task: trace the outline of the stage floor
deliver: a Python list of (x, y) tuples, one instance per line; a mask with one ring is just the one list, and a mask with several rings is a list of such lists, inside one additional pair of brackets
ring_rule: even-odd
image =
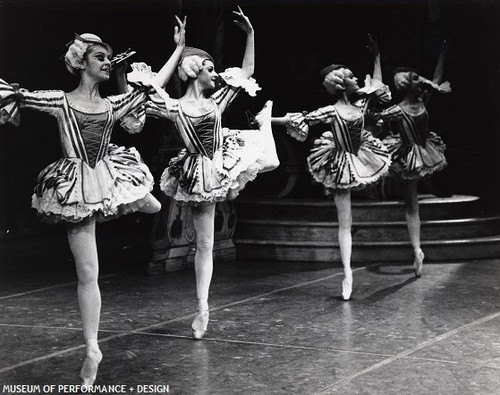
[[(436, 263), (425, 265), (422, 279), (415, 280), (410, 265), (377, 263), (355, 266), (353, 300), (346, 302), (340, 300), (342, 273), (339, 265), (296, 263), (251, 262), (239, 261), (216, 265), (210, 296), (211, 321), (205, 338), (201, 341), (191, 340), (190, 325), (196, 309), (194, 271), (183, 271), (148, 277), (143, 274), (142, 265), (136, 262), (123, 263), (106, 256), (108, 265), (103, 268), (100, 283), (103, 298), (100, 343), (104, 358), (95, 384), (127, 393), (226, 394), (499, 394), (500, 383), (500, 260)], [(37, 252), (27, 246), (24, 254), (0, 264), (0, 393), (24, 393), (38, 384), (42, 393), (71, 393), (72, 388), (56, 386), (77, 384), (84, 349), (77, 302), (74, 268), (64, 253), (49, 262), (36, 260)], [(44, 385), (56, 385), (52, 392), (44, 392)], [(22, 390), (8, 384), (29, 385)]]

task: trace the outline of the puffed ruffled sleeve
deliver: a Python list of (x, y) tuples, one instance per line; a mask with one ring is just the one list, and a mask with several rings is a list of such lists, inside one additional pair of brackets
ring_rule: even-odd
[(0, 124), (10, 123), (14, 125), (18, 126), (20, 121), (20, 116), (19, 109), (24, 108), (45, 112), (55, 116), (60, 112), (63, 106), (64, 94), (62, 91), (52, 90), (43, 90), (31, 92), (25, 89), (20, 88), (18, 84), (9, 84), (0, 78)]
[(227, 108), (243, 88), (250, 96), (256, 96), (256, 92), (261, 89), (254, 78), (245, 78), (242, 74), (242, 70), (239, 68), (230, 68), (219, 74), (224, 81), (225, 86), (214, 93), (212, 97), (218, 105), (221, 112), (222, 112)]
[(338, 117), (338, 113), (333, 105), (323, 107), (314, 111), (310, 112), (305, 115), (305, 119), (308, 124), (312, 125), (320, 123), (329, 123)]
[(397, 105), (394, 105), (379, 113), (379, 118), (380, 118), (385, 121), (389, 121), (388, 122), (400, 119), (402, 116), (402, 111), (401, 107)]
[(128, 92), (123, 94), (111, 96), (107, 98), (111, 103), (113, 108), (113, 114), (116, 120), (119, 120), (127, 115), (132, 113), (138, 110), (147, 101), (148, 97), (146, 90), (140, 88), (132, 87)]
[(394, 105), (382, 111), (369, 111), (369, 113), (372, 117), (376, 123), (378, 127), (383, 127), (384, 123), (388, 126), (391, 133), (395, 133), (392, 129), (392, 122), (398, 122), (401, 120), (403, 113), (401, 107), (398, 105)]
[(301, 142), (305, 141), (308, 135), (309, 130), (309, 126), (305, 119), (305, 113), (288, 113), (284, 116), (289, 119), (290, 123), (286, 127), (287, 133), (292, 137)]
[(129, 133), (138, 133), (142, 130), (146, 120), (146, 115), (153, 116), (159, 118), (165, 118), (173, 120), (178, 112), (178, 101), (170, 98), (163, 88), (158, 85), (155, 79), (156, 73), (151, 72), (151, 68), (144, 63), (132, 63), (132, 71), (127, 76), (129, 84), (129, 92), (123, 95), (120, 100), (129, 101), (128, 106), (123, 114), (117, 113), (117, 118), (120, 119), (121, 126)]
[(369, 96), (378, 101), (382, 103), (389, 103), (392, 97), (389, 87), (381, 81), (377, 79), (372, 79), (368, 74), (365, 79), (365, 83), (364, 87), (358, 90), (357, 93), (363, 96)]
[(422, 85), (426, 88), (434, 91), (438, 93), (449, 93), (452, 91), (450, 82), (446, 81), (440, 84), (438, 84), (430, 80), (423, 78), (422, 81)]
[(297, 113), (287, 113), (286, 116), (290, 119), (291, 123), (287, 127), (287, 133), (299, 141), (303, 142), (307, 137), (310, 125), (314, 125), (320, 123), (328, 123), (337, 117), (337, 112), (332, 104), (331, 106), (327, 106), (308, 113), (307, 112)]

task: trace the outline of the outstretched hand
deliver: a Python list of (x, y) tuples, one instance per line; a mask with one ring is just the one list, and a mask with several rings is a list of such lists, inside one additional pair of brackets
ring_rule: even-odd
[(178, 16), (175, 16), (177, 22), (179, 26), (175, 26), (174, 31), (174, 41), (177, 46), (185, 46), (185, 30), (187, 19), (186, 15), (182, 21), (181, 21)]
[(244, 14), (240, 7), (238, 5), (238, 11), (233, 11), (233, 15), (234, 14), (239, 18), (234, 20), (234, 22), (237, 26), (248, 34), (249, 33), (253, 32), (253, 28), (248, 17)]
[(373, 57), (376, 57), (380, 55), (380, 54), (377, 41), (375, 37), (375, 36), (370, 33), (368, 35), (368, 43), (365, 47), (369, 50)]

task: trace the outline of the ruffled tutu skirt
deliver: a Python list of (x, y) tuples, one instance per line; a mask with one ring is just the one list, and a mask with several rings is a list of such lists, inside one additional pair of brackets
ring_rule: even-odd
[(263, 110), (256, 116), (261, 126), (259, 130), (232, 130), (226, 129), (223, 134), (224, 140), (221, 146), (214, 154), (212, 159), (199, 153), (190, 153), (185, 149), (181, 150), (177, 156), (171, 159), (169, 165), (163, 172), (160, 183), (160, 187), (163, 192), (181, 204), (193, 206), (234, 199), (249, 181), (254, 180), (258, 173), (269, 171), (277, 167), (279, 163), (271, 128), (271, 103), (267, 103)]
[(125, 148), (110, 144), (108, 150), (108, 155), (98, 162), (94, 168), (90, 167), (85, 161), (77, 158), (63, 158), (51, 164), (41, 171), (38, 177), (35, 192), (32, 197), (32, 207), (36, 209), (44, 221), (51, 222), (67, 222), (76, 223), (86, 218), (95, 217), (99, 222), (115, 218), (123, 214), (137, 211), (141, 205), (137, 202), (144, 198), (153, 188), (153, 177), (135, 148)]
[(319, 182), (324, 186), (326, 194), (331, 194), (333, 190), (339, 189), (344, 190), (360, 190), (379, 181), (388, 174), (389, 169), (391, 162), (390, 155), (387, 148), (380, 140), (372, 136), (370, 132), (362, 130), (361, 143), (357, 153), (353, 153), (338, 149), (334, 142), (332, 132), (325, 132), (319, 139), (315, 140), (311, 153), (307, 159), (309, 170), (315, 181)]
[(430, 132), (424, 147), (416, 144), (406, 146), (399, 135), (392, 135), (384, 139), (384, 142), (387, 146), (392, 157), (392, 164), (390, 170), (390, 175), (394, 177), (406, 180), (417, 180), (425, 177), (446, 167), (447, 163), (444, 153), (446, 146), (440, 137), (435, 132)]

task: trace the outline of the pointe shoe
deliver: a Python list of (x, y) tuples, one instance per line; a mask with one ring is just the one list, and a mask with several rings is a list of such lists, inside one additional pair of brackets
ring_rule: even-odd
[(198, 313), (193, 321), (191, 328), (192, 328), (192, 335), (193, 339), (197, 340), (201, 340), (206, 332), (209, 320), (209, 311), (207, 310), (205, 311), (198, 312)]
[(273, 104), (273, 101), (269, 100), (267, 100), (262, 109), (255, 115), (255, 121), (261, 126), (265, 125), (267, 122), (270, 126), (271, 119), (271, 116)]
[(80, 374), (80, 378), (82, 379), (82, 386), (86, 387), (94, 384), (97, 374), (98, 366), (102, 359), (102, 354), (100, 350), (97, 350), (97, 352), (92, 352), (86, 355), (86, 358), (82, 366)]
[(260, 125), (255, 116), (250, 110), (246, 110), (245, 113), (247, 120), (248, 126), (249, 124), (250, 129), (254, 129), (256, 130), (260, 128)]
[(423, 261), (425, 256), (422, 250), (421, 249), (417, 249), (416, 251), (415, 249), (415, 257), (413, 265), (415, 276), (418, 278), (420, 278), (422, 274), (423, 265)]
[(352, 273), (349, 274), (351, 275), (346, 275), (343, 281), (342, 282), (342, 297), (345, 301), (349, 300), (352, 292), (352, 286), (353, 280)]
[(260, 129), (265, 123), (269, 123), (271, 120), (271, 115), (273, 102), (269, 99), (264, 105), (262, 109), (255, 115), (249, 110), (246, 110), (245, 113), (249, 127), (256, 130)]

